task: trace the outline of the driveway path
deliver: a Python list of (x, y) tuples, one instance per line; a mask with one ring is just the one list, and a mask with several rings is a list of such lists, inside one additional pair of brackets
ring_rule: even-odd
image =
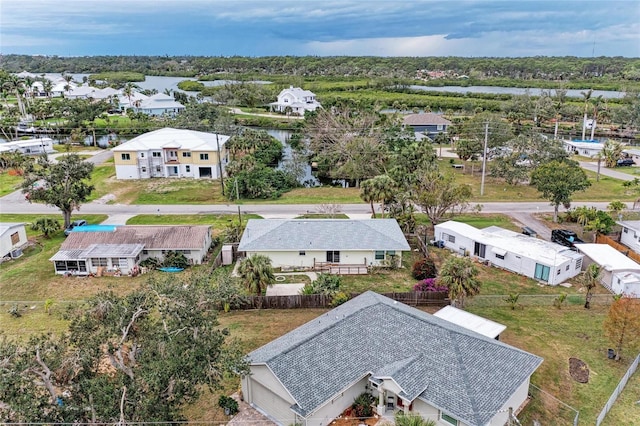
[[(604, 167), (601, 163), (600, 174), (606, 176), (625, 181), (630, 181), (637, 177), (623, 172), (617, 171), (614, 169)], [(578, 163), (583, 169), (593, 171), (591, 172), (597, 173), (597, 162), (584, 162), (582, 161)]]
[(546, 240), (550, 240), (551, 233), (551, 229), (546, 226), (542, 221), (536, 218), (533, 214), (524, 212), (513, 212), (508, 214), (511, 217), (522, 226), (527, 226), (534, 230), (539, 238)]

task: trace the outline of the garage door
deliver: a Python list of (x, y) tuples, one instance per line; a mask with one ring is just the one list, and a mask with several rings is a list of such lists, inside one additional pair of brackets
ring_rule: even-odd
[(282, 425), (286, 426), (294, 423), (294, 414), (290, 408), (291, 404), (264, 386), (252, 379), (250, 384), (252, 395), (251, 402), (262, 411)]

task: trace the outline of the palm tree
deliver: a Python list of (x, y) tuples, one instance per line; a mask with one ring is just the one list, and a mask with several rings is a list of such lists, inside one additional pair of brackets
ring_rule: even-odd
[(459, 307), (464, 309), (464, 302), (466, 297), (470, 297), (479, 293), (481, 282), (477, 279), (478, 271), (471, 259), (467, 257), (462, 257), (450, 256), (443, 264), (440, 271), (439, 281), (449, 288), (449, 298)]
[(622, 154), (624, 147), (619, 142), (608, 139), (610, 140), (605, 141), (602, 151), (605, 161), (605, 166), (611, 168), (615, 167)]
[(597, 167), (596, 182), (599, 182), (600, 178), (601, 164), (603, 159), (604, 161), (605, 157), (604, 154), (601, 150), (595, 154), (591, 156), (591, 158), (596, 160), (597, 162)]
[(56, 232), (61, 229), (60, 223), (56, 219), (46, 218), (40, 218), (35, 222), (31, 225), (31, 229), (36, 231), (40, 231), (43, 235), (47, 239)]
[(593, 294), (593, 290), (597, 285), (600, 280), (602, 270), (600, 266), (595, 263), (591, 263), (583, 273), (580, 279), (582, 286), (586, 291), (584, 308), (589, 309), (590, 307), (590, 301)]
[(380, 202), (381, 206), (382, 218), (384, 218), (385, 204), (392, 200), (395, 193), (396, 184), (392, 178), (387, 175), (380, 175), (373, 178), (366, 180), (361, 183), (361, 191), (360, 196), (365, 202), (369, 202), (371, 207), (372, 215), (375, 218), (375, 210), (373, 204), (375, 202)]
[(274, 282), (275, 278), (271, 264), (271, 259), (264, 255), (253, 255), (241, 261), (238, 268), (238, 273), (243, 281), (247, 289), (250, 293), (259, 295), (264, 293), (268, 285), (272, 284)]
[(607, 207), (608, 211), (612, 214), (617, 216), (620, 212), (626, 209), (626, 204), (618, 200), (617, 200), (610, 202), (608, 206)]
[(587, 114), (589, 101), (591, 98), (593, 90), (589, 88), (589, 90), (585, 92), (580, 92), (583, 97), (585, 103), (584, 108), (584, 113), (582, 131), (582, 140), (585, 140), (586, 134), (586, 130)]
[(131, 107), (131, 99), (134, 93), (134, 88), (136, 87), (133, 83), (129, 82), (128, 83), (127, 82), (122, 90), (123, 95), (127, 97), (129, 102), (127, 106)]
[(396, 426), (435, 426), (436, 424), (434, 420), (428, 419), (423, 418), (421, 415), (412, 413), (406, 414), (400, 410), (394, 417), (394, 422)]

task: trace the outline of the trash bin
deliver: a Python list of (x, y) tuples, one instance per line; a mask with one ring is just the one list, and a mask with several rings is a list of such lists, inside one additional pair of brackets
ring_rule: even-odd
[(615, 353), (614, 349), (609, 348), (608, 351), (608, 359), (614, 359), (615, 357)]

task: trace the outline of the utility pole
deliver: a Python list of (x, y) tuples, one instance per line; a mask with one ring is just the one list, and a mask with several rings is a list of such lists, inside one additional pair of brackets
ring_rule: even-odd
[(487, 155), (488, 135), (488, 130), (489, 126), (488, 121), (485, 125), (484, 146), (483, 150), (482, 173), (481, 182), (480, 195), (483, 196), (484, 194), (485, 176)]
[(216, 135), (217, 151), (219, 170), (221, 185), (222, 194), (224, 197), (224, 181), (222, 168), (221, 155), (222, 154), (220, 150), (219, 137), (219, 136), (216, 130)]

